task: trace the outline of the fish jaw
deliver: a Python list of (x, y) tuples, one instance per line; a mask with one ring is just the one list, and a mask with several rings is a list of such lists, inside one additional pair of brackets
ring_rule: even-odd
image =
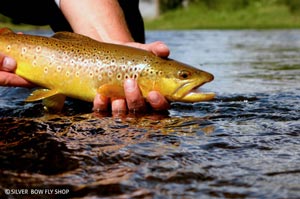
[(211, 100), (215, 97), (215, 93), (211, 92), (203, 93), (205, 92), (199, 92), (199, 89), (197, 88), (191, 90), (182, 97), (178, 100), (180, 101), (183, 102), (193, 103), (191, 102), (196, 102), (207, 101)]
[(189, 80), (184, 83), (175, 90), (174, 91), (171, 95), (167, 96), (167, 99), (171, 101), (184, 102), (191, 103), (196, 102), (207, 101), (211, 100), (215, 97), (215, 93), (211, 92), (201, 92), (199, 88), (206, 83), (211, 82), (214, 78), (215, 77), (211, 74), (203, 71), (201, 71), (201, 77), (194, 79)]

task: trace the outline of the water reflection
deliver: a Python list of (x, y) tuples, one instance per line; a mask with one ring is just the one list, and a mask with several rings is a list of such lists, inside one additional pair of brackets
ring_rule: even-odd
[(173, 103), (167, 114), (157, 113), (118, 115), (91, 113), (91, 104), (69, 100), (62, 114), (58, 115), (44, 113), (41, 103), (27, 103), (22, 102), (31, 91), (18, 88), (0, 88), (0, 197), (9, 197), (2, 192), (6, 188), (57, 188), (71, 190), (67, 197), (148, 198), (199, 198), (295, 198), (299, 197), (300, 113), (299, 65), (300, 61), (300, 32), (296, 30), (272, 31), (248, 31), (179, 31), (147, 32), (149, 41), (160, 39), (166, 41), (173, 51), (171, 57), (191, 64), (213, 73), (215, 77), (214, 82), (205, 85), (205, 89), (217, 92), (217, 97), (213, 101), (193, 104)]

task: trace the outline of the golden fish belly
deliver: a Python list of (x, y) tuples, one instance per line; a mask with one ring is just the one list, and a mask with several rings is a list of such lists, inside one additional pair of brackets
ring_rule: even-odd
[(57, 90), (58, 93), (63, 94), (67, 96), (76, 98), (87, 101), (93, 101), (94, 98), (97, 92), (97, 87), (98, 81), (96, 76), (94, 76), (95, 71), (94, 71), (93, 67), (83, 66), (73, 61), (69, 61), (66, 59), (70, 59), (67, 54), (62, 57), (55, 54), (58, 51), (50, 51), (44, 52), (38, 55), (34, 54), (37, 52), (30, 52), (30, 47), (27, 47), (28, 52), (15, 57), (17, 57), (17, 61), (18, 65), (16, 73), (22, 77), (40, 86), (53, 90)]

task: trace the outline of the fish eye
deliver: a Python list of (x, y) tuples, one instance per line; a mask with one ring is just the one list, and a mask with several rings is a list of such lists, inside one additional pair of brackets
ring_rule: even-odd
[(184, 70), (182, 70), (178, 72), (178, 75), (180, 79), (186, 79), (190, 77), (191, 73), (191, 72)]

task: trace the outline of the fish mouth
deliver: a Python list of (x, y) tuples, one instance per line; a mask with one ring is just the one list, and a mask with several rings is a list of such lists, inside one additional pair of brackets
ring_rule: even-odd
[(192, 82), (188, 82), (182, 85), (174, 92), (177, 99), (174, 101), (186, 102), (191, 103), (196, 102), (207, 101), (211, 100), (215, 97), (215, 93), (211, 92), (204, 92), (200, 90), (200, 87), (210, 81), (207, 81), (190, 88), (193, 83)]
[(193, 88), (184, 95), (180, 100), (183, 102), (196, 102), (207, 101), (211, 100), (215, 97), (215, 93), (211, 92), (202, 92), (199, 88), (203, 85), (201, 85)]

